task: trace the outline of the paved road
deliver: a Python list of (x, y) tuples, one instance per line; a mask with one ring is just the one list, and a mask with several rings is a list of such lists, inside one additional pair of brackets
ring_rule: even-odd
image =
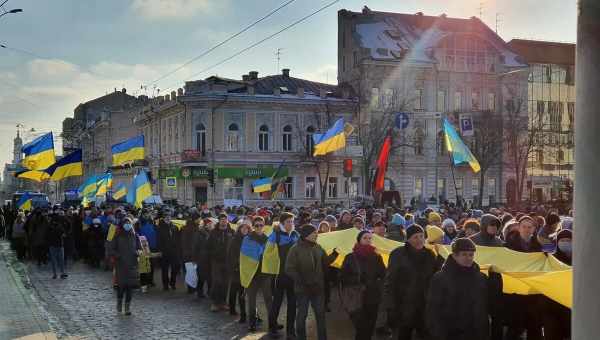
[[(269, 339), (263, 332), (248, 335), (246, 331), (247, 326), (238, 324), (235, 317), (222, 313), (210, 313), (207, 299), (198, 300), (194, 295), (188, 295), (184, 290), (182, 282), (178, 282), (176, 291), (163, 292), (157, 287), (145, 294), (138, 291), (134, 293), (132, 308), (133, 315), (129, 317), (118, 315), (115, 311), (115, 293), (111, 286), (111, 273), (89, 268), (79, 262), (69, 268), (69, 278), (65, 280), (51, 279), (51, 269), (30, 264), (28, 268), (29, 276), (42, 308), (46, 310), (54, 332), (61, 338), (67, 337), (77, 339), (242, 339), (246, 340)], [(334, 312), (327, 313), (328, 321), (329, 339), (337, 340), (353, 338), (353, 332), (345, 314), (334, 305)], [(309, 339), (315, 339), (316, 334), (313, 328), (312, 319), (309, 319)], [(158, 270), (155, 282), (160, 282)], [(280, 324), (285, 320), (280, 315)], [(267, 315), (263, 309), (260, 315)], [(284, 315), (285, 307), (281, 308)]]

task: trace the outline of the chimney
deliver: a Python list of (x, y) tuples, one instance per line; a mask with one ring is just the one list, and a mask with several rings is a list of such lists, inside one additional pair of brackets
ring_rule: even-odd
[(171, 95), (171, 100), (176, 100), (176, 91), (171, 91), (170, 97)]
[(250, 76), (246, 74), (242, 75), (242, 81), (246, 81), (245, 82), (250, 80)]
[(178, 98), (179, 96), (183, 96), (184, 94), (183, 88), (178, 88), (177, 93)]
[(273, 94), (276, 96), (280, 96), (281, 92), (281, 89), (278, 87), (274, 87), (273, 90)]
[(165, 97), (165, 101), (170, 101), (170, 96), (171, 95), (167, 94), (163, 97)]
[(258, 78), (258, 71), (251, 71), (250, 70), (249, 75), (250, 80), (257, 80)]
[(122, 91), (120, 91), (124, 94), (126, 94), (126, 88), (122, 88)]
[(321, 98), (325, 99), (327, 96), (327, 90), (322, 88), (319, 91), (320, 98)]
[(304, 96), (304, 88), (302, 87), (298, 87), (297, 90), (297, 96), (301, 98), (305, 97)]
[(289, 68), (284, 68), (283, 70), (282, 68), (282, 73), (283, 77), (289, 78), (289, 74), (290, 70)]

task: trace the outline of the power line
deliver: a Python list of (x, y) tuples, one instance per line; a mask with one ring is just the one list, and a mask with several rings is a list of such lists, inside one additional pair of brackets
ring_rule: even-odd
[[(317, 14), (339, 2), (341, 0), (334, 0), (326, 5), (311, 13), (301, 18), (289, 25), (284, 27), (278, 31), (256, 42), (245, 48), (238, 51), (232, 55), (210, 66), (205, 68), (198, 72), (188, 77), (190, 79), (223, 64), (228, 61), (238, 56), (259, 45), (272, 38), (293, 27), (305, 21), (311, 17)], [(167, 87), (167, 90), (171, 89), (171, 88), (176, 85), (180, 83), (178, 82)]]
[(197, 56), (182, 64), (171, 71), (160, 77), (151, 82), (154, 84), (159, 81), (166, 78), (180, 70), (186, 66), (201, 58), (205, 56), (219, 47), (230, 41), (238, 36), (242, 34), (254, 26), (268, 18), (277, 12), (290, 4), (296, 0), (289, 0), (267, 14), (244, 28), (240, 31), (231, 36)]

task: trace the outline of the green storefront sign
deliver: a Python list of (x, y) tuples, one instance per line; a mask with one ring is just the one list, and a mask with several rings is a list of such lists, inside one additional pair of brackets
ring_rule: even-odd
[[(277, 172), (278, 167), (216, 167), (215, 176), (219, 178), (252, 178), (271, 177)], [(179, 179), (188, 178), (194, 179), (203, 178), (208, 178), (208, 167), (185, 167), (181, 168), (175, 168), (159, 169), (159, 178), (163, 179), (169, 177), (175, 177)], [(282, 167), (278, 173), (278, 177), (287, 177), (289, 172), (289, 168)]]

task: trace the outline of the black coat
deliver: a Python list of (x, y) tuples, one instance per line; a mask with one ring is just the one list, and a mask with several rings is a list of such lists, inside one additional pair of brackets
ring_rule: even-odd
[(397, 248), (391, 252), (388, 267), (384, 284), (384, 299), (385, 307), (391, 310), (392, 314), (393, 324), (400, 326), (412, 326), (424, 317), (426, 296), (431, 279), (441, 266), (441, 262), (434, 252), (426, 248), (417, 251), (407, 243), (405, 245)]
[(137, 252), (140, 248), (139, 240), (134, 232), (132, 231), (127, 232), (122, 229), (119, 229), (112, 241), (109, 242), (108, 249), (108, 255), (115, 257), (115, 275), (117, 284), (121, 287), (129, 286), (130, 287), (138, 286), (139, 282), (138, 277), (138, 256)]
[(432, 340), (484, 340), (489, 338), (488, 298), (487, 277), (480, 272), (479, 266), (475, 263), (470, 268), (462, 267), (449, 255), (441, 270), (432, 278), (426, 305), (426, 324)]
[(363, 303), (367, 305), (376, 305), (380, 303), (382, 297), (383, 285), (383, 281), (386, 269), (380, 254), (376, 254), (369, 256), (358, 256), (353, 253), (349, 253), (344, 259), (341, 270), (341, 283), (343, 287), (361, 285), (365, 287), (364, 296), (355, 298), (361, 298)]
[(182, 259), (184, 263), (193, 261), (194, 253), (194, 247), (196, 239), (198, 233), (198, 229), (195, 223), (191, 224), (186, 223), (181, 232), (181, 247)]
[(216, 228), (210, 231), (207, 243), (208, 248), (207, 251), (207, 256), (211, 267), (222, 267), (225, 272), (224, 274), (227, 274), (228, 254), (229, 247), (233, 239), (234, 231), (229, 225), (226, 229), (221, 229), (217, 226)]
[(193, 247), (193, 252), (192, 261), (196, 263), (200, 269), (201, 272), (208, 273), (210, 272), (209, 268), (208, 251), (208, 245), (209, 231), (202, 227), (196, 234)]
[(177, 227), (172, 223), (167, 223), (163, 220), (161, 220), (157, 229), (157, 246), (158, 250), (162, 253), (162, 258), (167, 259), (175, 263), (181, 263), (182, 260), (181, 233)]
[(541, 252), (542, 248), (541, 244), (537, 241), (537, 237), (533, 236), (530, 242), (529, 248), (524, 248), (521, 239), (520, 235), (517, 231), (513, 231), (507, 235), (505, 246), (510, 249), (515, 251), (528, 253), (533, 252)]
[(234, 235), (229, 246), (227, 259), (228, 261), (228, 268), (230, 277), (233, 282), (240, 283), (240, 252), (244, 235), (238, 230)]

